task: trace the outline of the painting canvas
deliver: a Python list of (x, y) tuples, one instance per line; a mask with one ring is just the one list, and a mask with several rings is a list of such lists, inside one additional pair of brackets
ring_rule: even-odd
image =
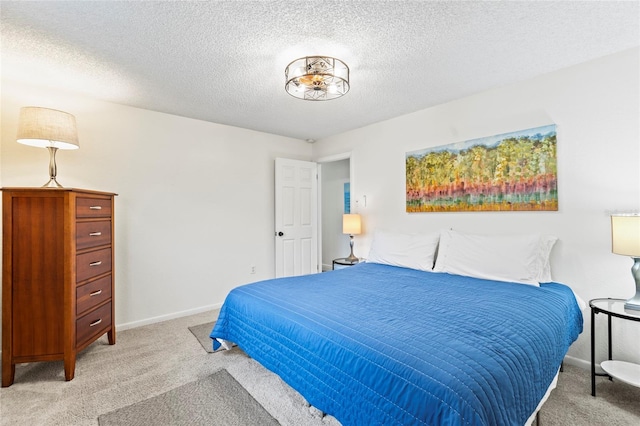
[(345, 182), (343, 187), (344, 201), (344, 207), (343, 212), (344, 214), (348, 214), (351, 212), (350, 207), (350, 182)]
[(530, 129), (430, 148), (406, 153), (406, 212), (512, 211), (558, 211), (556, 140), (556, 125), (549, 125)]

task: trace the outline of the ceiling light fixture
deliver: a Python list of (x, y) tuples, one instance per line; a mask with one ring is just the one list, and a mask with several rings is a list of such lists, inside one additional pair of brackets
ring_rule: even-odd
[(317, 101), (329, 100), (339, 98), (348, 92), (350, 88), (349, 79), (349, 67), (342, 61), (333, 57), (317, 56), (307, 56), (293, 61), (286, 67), (285, 72), (286, 81), (285, 85), (285, 89), (290, 95), (299, 99)]

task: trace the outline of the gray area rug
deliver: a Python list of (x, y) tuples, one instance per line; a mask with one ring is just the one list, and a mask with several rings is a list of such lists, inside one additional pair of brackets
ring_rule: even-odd
[(223, 369), (203, 379), (183, 385), (168, 392), (100, 416), (98, 420), (100, 426), (144, 426), (149, 425), (178, 426), (189, 425), (200, 426), (219, 424), (234, 426), (259, 425), (280, 425), (227, 371)]
[(213, 353), (212, 339), (209, 337), (215, 323), (215, 322), (211, 322), (194, 326), (188, 327), (191, 332), (198, 340), (204, 349), (209, 353)]

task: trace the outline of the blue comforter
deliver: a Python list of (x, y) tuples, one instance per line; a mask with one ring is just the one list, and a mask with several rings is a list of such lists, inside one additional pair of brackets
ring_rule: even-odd
[(335, 417), (344, 425), (399, 424), (450, 425), (523, 425), (534, 411), (553, 379), (569, 347), (582, 330), (582, 316), (572, 291), (562, 284), (552, 283), (536, 286), (489, 281), (447, 274), (426, 272), (371, 263), (365, 263), (345, 269), (306, 276), (269, 280), (236, 288), (229, 293), (210, 337), (236, 342), (247, 354), (278, 375), (317, 408)]

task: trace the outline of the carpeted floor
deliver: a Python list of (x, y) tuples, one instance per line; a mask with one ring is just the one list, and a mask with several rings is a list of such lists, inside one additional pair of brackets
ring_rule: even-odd
[[(215, 321), (218, 312), (209, 312), (129, 330), (118, 333), (116, 346), (108, 346), (105, 336), (81, 353), (77, 362), (75, 380), (65, 383), (62, 362), (37, 363), (20, 365), (16, 368), (16, 379), (14, 385), (0, 390), (0, 425), (97, 426), (99, 416), (170, 391), (181, 386), (207, 377), (222, 369), (226, 369), (240, 385), (282, 425), (339, 425), (336, 420), (307, 405), (303, 398), (276, 376), (248, 357), (239, 349), (208, 354), (187, 327)], [(597, 398), (591, 397), (589, 371), (565, 364), (565, 372), (560, 374), (559, 385), (543, 408), (541, 418), (543, 426), (592, 425), (640, 425), (640, 389), (598, 377)]]
[(622, 382), (608, 380), (604, 377), (596, 377), (596, 397), (591, 397), (591, 384), (590, 371), (565, 364), (564, 372), (560, 373), (558, 386), (551, 394), (549, 399), (542, 408), (542, 426), (583, 425), (596, 426), (625, 426), (640, 425), (640, 389)]

